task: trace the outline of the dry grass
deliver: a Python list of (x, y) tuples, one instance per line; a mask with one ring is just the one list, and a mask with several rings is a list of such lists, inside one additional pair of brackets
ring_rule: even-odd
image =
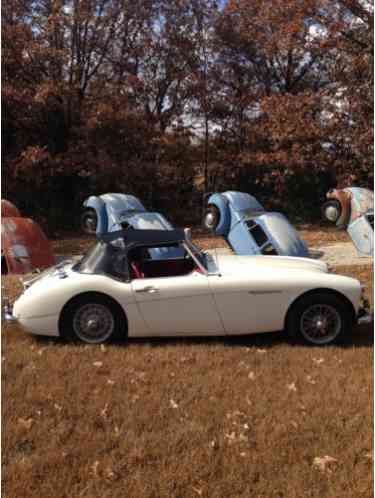
[[(128, 345), (114, 344), (103, 347), (91, 347), (31, 337), (14, 328), (3, 327), (2, 335), (3, 496), (19, 498), (77, 498), (208, 497), (212, 498), (243, 497), (285, 498), (302, 497), (372, 497), (372, 419), (372, 367), (373, 327), (358, 328), (343, 346), (319, 349), (292, 345), (280, 333), (245, 337), (184, 340), (131, 340)], [(369, 285), (368, 293), (372, 296), (372, 275), (370, 267), (346, 267), (339, 270), (346, 274), (358, 276)], [(89, 242), (71, 239), (58, 245), (62, 252), (80, 252), (78, 245)], [(8, 292), (14, 296), (20, 291), (15, 277), (5, 277), (2, 282)], [(316, 458), (326, 456), (336, 459), (320, 467)], [(313, 239), (327, 236), (310, 232)]]

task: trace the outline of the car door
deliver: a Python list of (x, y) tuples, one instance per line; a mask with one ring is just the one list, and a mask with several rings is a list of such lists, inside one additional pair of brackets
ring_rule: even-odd
[(141, 278), (132, 280), (132, 287), (137, 304), (149, 330), (149, 334), (156, 336), (212, 335), (219, 335), (225, 333), (208, 282), (208, 277), (202, 273), (194, 272), (187, 275), (153, 278)]
[(208, 277), (211, 289), (212, 289), (217, 307), (221, 317), (226, 334), (230, 335), (245, 334), (281, 330), (283, 326), (286, 310), (288, 306), (288, 294), (283, 292), (282, 286), (277, 284), (270, 275), (265, 275), (257, 276), (252, 275), (252, 278), (244, 278), (234, 275), (213, 275)]

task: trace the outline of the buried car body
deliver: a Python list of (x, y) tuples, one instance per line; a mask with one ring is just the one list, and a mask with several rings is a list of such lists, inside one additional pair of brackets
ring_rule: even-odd
[(236, 254), (241, 255), (274, 255), (304, 257), (309, 257), (309, 252), (306, 244), (302, 241), (297, 232), (285, 216), (277, 212), (267, 212), (257, 199), (247, 193), (234, 191), (228, 191), (221, 193), (214, 193), (208, 197), (208, 203), (203, 222), (206, 229), (213, 231), (217, 235), (223, 236)]
[(326, 194), (327, 200), (322, 207), (323, 216), (328, 221), (336, 224), (337, 227), (346, 229), (356, 248), (359, 254), (363, 256), (373, 256), (374, 248), (374, 193), (370, 189), (355, 187), (350, 187), (343, 189), (332, 189)]
[[(101, 343), (113, 337), (229, 335), (285, 330), (299, 336), (306, 342), (319, 345), (328, 344), (347, 334), (356, 320), (367, 320), (366, 310), (362, 308), (362, 289), (358, 280), (330, 273), (325, 263), (305, 258), (262, 256), (217, 255), (203, 252), (192, 243), (189, 235), (182, 230), (124, 230), (102, 236), (94, 247), (78, 262), (66, 262), (24, 284), (25, 290), (7, 314), (8, 318), (18, 321), (25, 330), (35, 334), (54, 336), (74, 337), (88, 343)], [(185, 257), (158, 260), (151, 259), (149, 250), (156, 247), (179, 247)], [(117, 238), (123, 239), (123, 248), (111, 243)]]

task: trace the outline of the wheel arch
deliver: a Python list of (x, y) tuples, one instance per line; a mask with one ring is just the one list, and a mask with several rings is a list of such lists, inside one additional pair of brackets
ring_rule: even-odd
[(107, 294), (102, 292), (92, 291), (88, 291), (77, 294), (68, 300), (63, 307), (59, 315), (58, 324), (58, 328), (59, 334), (62, 338), (64, 336), (63, 323), (66, 318), (68, 312), (70, 307), (79, 299), (94, 298), (104, 299), (111, 303), (116, 309), (119, 314), (123, 319), (125, 324), (125, 333), (127, 339), (128, 333), (128, 319), (126, 313), (122, 307), (117, 300)]
[(286, 329), (290, 317), (294, 307), (302, 300), (313, 295), (318, 294), (328, 294), (335, 297), (340, 299), (350, 310), (352, 321), (354, 322), (356, 314), (353, 304), (345, 295), (338, 291), (333, 289), (325, 288), (316, 288), (305, 292), (296, 298), (294, 300), (289, 306), (288, 310), (285, 317), (284, 324), (284, 329)]

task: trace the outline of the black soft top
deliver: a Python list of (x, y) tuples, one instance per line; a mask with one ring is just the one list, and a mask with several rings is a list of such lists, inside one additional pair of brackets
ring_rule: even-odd
[(100, 241), (108, 244), (120, 239), (124, 241), (125, 246), (150, 245), (178, 244), (186, 239), (184, 230), (180, 229), (166, 230), (141, 229), (126, 228), (128, 229), (101, 234), (97, 234), (97, 239)]

